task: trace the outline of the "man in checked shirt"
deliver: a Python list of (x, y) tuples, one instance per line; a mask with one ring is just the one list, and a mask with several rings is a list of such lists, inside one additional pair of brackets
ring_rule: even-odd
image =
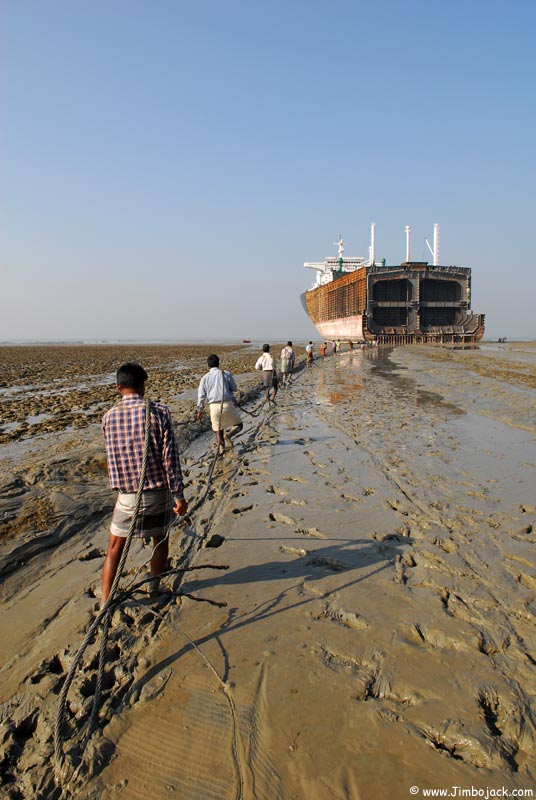
[[(111, 522), (109, 543), (102, 574), (102, 606), (106, 602), (112, 586), (133, 516), (145, 446), (145, 420), (146, 404), (144, 398), (147, 373), (139, 364), (126, 363), (119, 368), (116, 375), (117, 387), (122, 400), (104, 415), (102, 423), (111, 488), (119, 492)], [(145, 538), (152, 537), (154, 549), (151, 561), (152, 590), (157, 591), (160, 574), (166, 569), (168, 554), (168, 540), (165, 535), (173, 513), (182, 516), (186, 514), (188, 505), (183, 495), (183, 478), (169, 408), (161, 403), (151, 402), (150, 440), (143, 493), (134, 535)]]

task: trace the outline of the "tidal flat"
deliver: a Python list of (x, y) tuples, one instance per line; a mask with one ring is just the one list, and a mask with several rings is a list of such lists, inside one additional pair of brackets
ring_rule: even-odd
[[(430, 789), (535, 789), (536, 599), (536, 349), (532, 343), (509, 343), (466, 350), (419, 346), (346, 351), (297, 372), (293, 386), (279, 391), (275, 407), (263, 407), (254, 365), (258, 351), (240, 346), (217, 350), (244, 390), (244, 430), (234, 449), (214, 461), (212, 432), (193, 418), (195, 389), (211, 346), (184, 352), (152, 345), (140, 351), (73, 355), (55, 372), (39, 372), (38, 356), (23, 374), (3, 372), (0, 400), (8, 398), (12, 422), (52, 414), (61, 424), (42, 418), (32, 426), (7, 429), (0, 451), (0, 597), (0, 768), (3, 796), (11, 799), (76, 797), (82, 800), (257, 798), (261, 800), (402, 799)], [(117, 606), (110, 629), (102, 697), (94, 734), (86, 738), (96, 681), (100, 634), (89, 646), (77, 670), (67, 700), (62, 740), (66, 769), (55, 777), (54, 732), (59, 693), (86, 631), (98, 612), (100, 575), (114, 498), (108, 486), (98, 418), (115, 400), (112, 375), (118, 360), (141, 360), (154, 382), (148, 389), (171, 406), (191, 503), (204, 496), (200, 509), (171, 533), (170, 564), (173, 569), (157, 599), (141, 591)], [(125, 582), (144, 576), (150, 551), (137, 541), (130, 550)], [(38, 391), (57, 378), (59, 393), (31, 398), (27, 386)], [(65, 424), (74, 407), (86, 410), (79, 423)], [(17, 385), (24, 407), (15, 411)]]

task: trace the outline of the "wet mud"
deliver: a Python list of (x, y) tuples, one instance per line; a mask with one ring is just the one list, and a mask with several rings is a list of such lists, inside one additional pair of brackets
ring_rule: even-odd
[[(107, 487), (99, 432), (95, 425), (30, 444), (24, 441), (5, 446), (0, 503), (9, 528), (0, 542), (2, 586), (0, 724), (2, 790), (8, 798), (117, 798), (238, 798), (408, 798), (410, 788), (534, 788), (536, 769), (534, 699), (536, 652), (535, 394), (532, 386), (519, 378), (535, 371), (536, 350), (510, 348), (453, 352), (423, 347), (345, 352), (297, 373), (293, 386), (279, 392), (276, 405), (259, 411), (252, 375), (244, 431), (234, 450), (217, 459), (210, 485), (206, 482), (213, 459), (212, 434), (199, 431), (181, 440), (190, 500), (206, 493), (202, 507), (172, 537), (171, 566), (188, 565), (193, 570), (169, 576), (158, 599), (141, 591), (114, 611), (97, 728), (88, 741), (87, 728), (96, 683), (98, 636), (85, 653), (69, 693), (63, 738), (67, 766), (61, 783), (53, 776), (53, 733), (58, 694), (84, 632), (97, 612), (100, 574), (113, 498)], [(149, 552), (138, 542), (130, 556), (125, 581), (146, 575)], [(39, 513), (28, 513), (41, 500)]]

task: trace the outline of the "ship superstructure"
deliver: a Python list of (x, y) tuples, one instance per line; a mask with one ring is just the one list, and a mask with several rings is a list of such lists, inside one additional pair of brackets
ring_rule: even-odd
[(400, 265), (390, 266), (375, 261), (375, 227), (373, 223), (368, 257), (344, 257), (344, 240), (339, 236), (337, 257), (328, 257), (322, 262), (305, 262), (305, 266), (316, 270), (316, 281), (312, 288), (302, 295), (302, 303), (323, 339), (350, 339), (354, 341), (377, 341), (381, 343), (450, 342), (477, 342), (483, 337), (485, 316), (471, 311), (471, 270), (465, 267), (439, 266), (439, 225), (434, 225), (433, 247), (426, 239), (434, 263), (411, 261), (411, 227), (406, 225), (406, 259)]

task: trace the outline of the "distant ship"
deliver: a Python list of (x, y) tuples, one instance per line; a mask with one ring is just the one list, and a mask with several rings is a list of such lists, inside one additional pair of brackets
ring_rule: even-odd
[(406, 260), (399, 265), (389, 266), (375, 261), (375, 223), (371, 227), (369, 258), (344, 256), (344, 242), (341, 235), (338, 239), (338, 257), (326, 257), (323, 262), (305, 262), (304, 266), (316, 270), (316, 280), (313, 287), (301, 295), (302, 305), (324, 340), (340, 339), (356, 341), (376, 341), (380, 343), (417, 343), (478, 342), (484, 335), (485, 316), (471, 311), (471, 268), (439, 265), (439, 225), (434, 225), (433, 247), (425, 240), (433, 258), (433, 263), (412, 261), (410, 257), (411, 227), (406, 225)]

